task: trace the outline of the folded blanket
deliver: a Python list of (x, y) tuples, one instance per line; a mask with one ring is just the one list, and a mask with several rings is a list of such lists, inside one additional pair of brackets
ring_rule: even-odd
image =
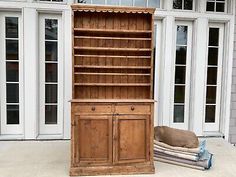
[(160, 152), (155, 152), (154, 155), (154, 159), (157, 160), (163, 159), (169, 162), (175, 162), (187, 165), (195, 166), (204, 168), (205, 169), (209, 169), (212, 165), (212, 154), (210, 153), (206, 150), (205, 151), (201, 157), (200, 157), (198, 161), (191, 160), (177, 157), (176, 156), (168, 155), (164, 153)]
[(174, 147), (169, 145), (162, 142), (161, 142), (154, 140), (154, 145), (157, 145), (163, 147), (167, 149), (178, 151), (185, 152), (196, 153), (200, 155), (204, 153), (206, 144), (206, 141), (205, 140), (201, 141), (200, 140), (199, 147), (197, 148), (190, 148), (178, 147)]
[(199, 160), (199, 156), (197, 155), (193, 155), (185, 154), (177, 152), (170, 151), (165, 149), (165, 150), (159, 148), (154, 146), (154, 153), (159, 153), (164, 154), (175, 157), (186, 159), (190, 160), (197, 161)]

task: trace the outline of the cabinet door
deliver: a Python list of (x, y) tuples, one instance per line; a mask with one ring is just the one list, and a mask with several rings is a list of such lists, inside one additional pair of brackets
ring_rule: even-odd
[(148, 115), (119, 115), (114, 118), (114, 133), (113, 137), (114, 141), (114, 162), (117, 163), (129, 163), (142, 162), (149, 161), (150, 159), (149, 148), (150, 150), (150, 116)]
[(74, 131), (78, 133), (75, 138), (78, 142), (77, 148), (78, 156), (78, 161), (79, 165), (95, 165), (95, 164), (99, 165), (112, 163), (112, 117), (110, 116), (96, 116), (98, 115), (90, 116), (81, 115), (76, 117), (77, 121), (76, 126), (77, 131)]

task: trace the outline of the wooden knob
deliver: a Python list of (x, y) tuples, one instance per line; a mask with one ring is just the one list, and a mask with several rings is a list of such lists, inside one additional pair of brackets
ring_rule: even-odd
[(132, 106), (131, 105), (131, 110), (134, 111), (136, 109)]
[(91, 109), (92, 111), (96, 111), (94, 110), (97, 108), (93, 107)]

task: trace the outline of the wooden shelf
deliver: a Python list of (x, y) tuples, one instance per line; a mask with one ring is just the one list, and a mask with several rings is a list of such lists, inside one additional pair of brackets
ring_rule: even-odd
[(82, 55), (76, 54), (73, 56), (78, 57), (88, 57), (103, 58), (135, 58), (133, 59), (137, 58), (138, 60), (138, 58), (149, 59), (152, 57), (150, 56), (123, 56), (109, 55)]
[(105, 75), (118, 76), (150, 76), (150, 74), (148, 73), (95, 73), (81, 72), (75, 72), (76, 75), (103, 75), (107, 76)]
[(113, 29), (99, 29), (83, 28), (74, 28), (74, 31), (84, 32), (89, 33), (87, 32), (106, 33), (123, 33), (138, 34), (151, 34), (152, 32), (152, 30), (129, 30)]
[(74, 65), (75, 68), (88, 68), (103, 69), (151, 69), (151, 67), (149, 66), (107, 66), (91, 65)]
[(114, 103), (112, 102), (117, 103), (138, 103), (136, 102), (141, 103), (152, 103), (156, 102), (155, 100), (151, 99), (73, 99), (68, 102), (79, 102), (84, 103), (82, 102), (87, 103), (85, 102), (92, 103), (96, 102), (101, 103)]
[(73, 38), (78, 39), (94, 39), (109, 40), (130, 40), (145, 41), (151, 41), (151, 38), (137, 38), (123, 37), (104, 37), (90, 36), (76, 36)]
[(152, 51), (152, 49), (148, 48), (117, 48), (101, 47), (81, 47), (75, 46), (74, 49), (78, 50), (82, 50), (97, 51), (129, 51), (140, 52), (138, 51), (143, 52), (148, 51)]
[(110, 86), (114, 87), (121, 86), (126, 86), (130, 87), (135, 86), (135, 87), (144, 86), (149, 86), (152, 84), (148, 83), (74, 83), (75, 86)]

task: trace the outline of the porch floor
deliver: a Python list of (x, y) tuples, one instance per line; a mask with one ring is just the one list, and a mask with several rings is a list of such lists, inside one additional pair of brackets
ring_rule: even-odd
[[(69, 176), (70, 152), (70, 141), (0, 141), (0, 177), (64, 177)], [(155, 177), (153, 176), (162, 177), (214, 177), (236, 177), (236, 147), (229, 144), (222, 139), (218, 138), (207, 138), (207, 147), (210, 152), (214, 154), (213, 159), (213, 167), (208, 171), (201, 171), (158, 162), (155, 162), (156, 170), (156, 174), (152, 175), (134, 175), (140, 177)]]

